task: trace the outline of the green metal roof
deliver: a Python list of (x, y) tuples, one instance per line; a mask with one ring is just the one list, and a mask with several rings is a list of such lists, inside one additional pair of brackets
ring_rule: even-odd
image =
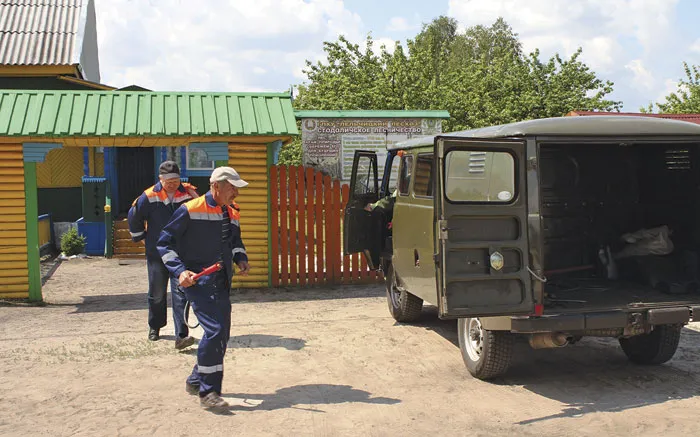
[(448, 111), (430, 110), (419, 110), (421, 111), (408, 110), (404, 111), (400, 110), (342, 110), (338, 111), (328, 110), (299, 110), (294, 112), (297, 118), (430, 118), (449, 119), (450, 115)]
[(142, 136), (285, 136), (298, 134), (290, 95), (285, 93), (134, 92), (124, 91), (54, 91), (0, 90), (0, 136), (48, 136), (69, 137), (94, 136), (117, 137)]

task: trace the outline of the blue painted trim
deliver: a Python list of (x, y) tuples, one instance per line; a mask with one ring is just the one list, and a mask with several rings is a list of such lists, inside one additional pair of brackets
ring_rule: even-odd
[(210, 161), (216, 161), (223, 160), (228, 161), (228, 143), (224, 142), (213, 142), (209, 143), (190, 143), (190, 147), (197, 148), (206, 152), (208, 157)]
[(213, 169), (209, 170), (189, 170), (188, 172), (188, 176), (195, 177), (207, 177), (211, 176)]
[(272, 156), (272, 165), (277, 165), (279, 159), (279, 155), (283, 144), (281, 140), (273, 141), (270, 145)]
[(183, 177), (187, 177), (189, 173), (188, 174), (187, 165), (187, 149), (185, 146), (181, 146), (180, 149), (180, 170), (181, 178)]
[(82, 177), (82, 183), (97, 183), (106, 182), (107, 180), (107, 178), (103, 177)]
[(87, 147), (83, 147), (83, 154), (84, 166), (83, 164), (84, 176), (87, 176), (86, 177), (90, 176), (89, 169), (89, 148)]
[[(160, 147), (160, 163), (157, 164), (159, 165), (163, 162), (167, 160), (167, 148), (165, 147)], [(156, 174), (158, 174), (158, 169), (156, 169)]]
[(34, 143), (28, 142), (23, 144), (23, 156), (24, 162), (37, 162), (41, 163), (44, 162), (46, 156), (49, 151), (58, 148), (62, 148), (62, 143)]

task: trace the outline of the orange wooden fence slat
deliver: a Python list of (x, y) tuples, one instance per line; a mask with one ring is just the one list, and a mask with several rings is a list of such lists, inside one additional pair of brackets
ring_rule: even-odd
[(315, 217), (316, 225), (316, 244), (317, 266), (316, 270), (319, 284), (323, 284), (327, 283), (324, 271), (325, 261), (324, 249), (323, 210), (323, 182), (322, 184), (323, 175), (318, 171), (315, 176), (316, 188), (316, 205), (315, 203), (316, 211)]
[(340, 283), (342, 278), (341, 274), (342, 268), (341, 229), (341, 222), (340, 215), (342, 207), (340, 193), (341, 195), (340, 180), (334, 180), (332, 184), (333, 221), (332, 226), (335, 231), (330, 234), (333, 241), (334, 259), (333, 263), (334, 277), (336, 283)]
[(290, 268), (290, 285), (294, 286), (298, 283), (297, 268), (298, 262), (297, 258), (298, 240), (297, 223), (296, 225), (297, 213), (297, 167), (293, 166), (288, 167), (289, 174), (289, 228)]
[[(341, 195), (342, 199), (343, 207), (341, 214), (341, 228), (344, 233), (345, 212), (347, 205), (349, 197), (349, 187), (346, 183), (342, 186)], [(350, 260), (349, 256), (343, 255), (343, 270), (342, 279), (343, 283), (351, 283)]]
[(333, 271), (333, 240), (331, 237), (333, 231), (331, 226), (332, 204), (331, 178), (328, 174), (323, 177), (323, 186), (324, 190), (323, 194), (324, 198), (324, 229), (325, 263), (325, 269), (327, 281), (331, 283), (334, 283)]
[(314, 170), (311, 168), (307, 168), (305, 172), (306, 182), (306, 209), (307, 213), (306, 218), (308, 246), (308, 260), (307, 264), (308, 274), (308, 283), (311, 285), (318, 283), (318, 279), (316, 275), (315, 260), (314, 253), (315, 255), (314, 220)]
[(350, 281), (354, 283), (358, 281), (359, 264), (359, 260), (360, 254), (354, 252), (351, 256), (351, 270)]
[(305, 199), (304, 168), (300, 166), (296, 170), (296, 177), (298, 186), (297, 191), (297, 201), (298, 239), (298, 254), (299, 264), (298, 268), (299, 276), (299, 285), (302, 286), (306, 285), (307, 266), (306, 247), (307, 242), (306, 240)]
[(289, 249), (288, 244), (289, 240), (288, 225), (287, 227), (288, 217), (287, 211), (288, 207), (288, 196), (287, 185), (288, 181), (287, 170), (286, 166), (281, 166), (279, 174), (280, 188), (279, 203), (280, 201), (280, 237), (281, 255), (280, 259), (281, 267), (281, 277), (280, 282), (282, 286), (287, 286), (289, 283), (289, 277), (288, 273), (289, 269)]
[(275, 165), (270, 168), (270, 188), (271, 210), (271, 227), (270, 231), (271, 239), (271, 258), (269, 262), (272, 270), (272, 286), (277, 288), (280, 284), (280, 276), (279, 245), (279, 198), (278, 175), (278, 169)]

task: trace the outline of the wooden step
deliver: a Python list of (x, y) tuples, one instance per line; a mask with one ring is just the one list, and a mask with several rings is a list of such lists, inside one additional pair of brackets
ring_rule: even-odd
[(127, 240), (131, 240), (131, 235), (129, 230), (127, 229), (115, 229), (114, 234), (115, 241), (116, 240), (123, 239)]
[(120, 229), (126, 229), (128, 232), (129, 227), (128, 222), (127, 220), (116, 220), (118, 221), (114, 221), (114, 228), (115, 230)]
[(145, 254), (145, 248), (141, 247), (128, 247), (124, 246), (118, 247), (114, 246), (114, 254)]
[(133, 248), (131, 247), (140, 248), (145, 248), (144, 243), (143, 241), (135, 242), (130, 239), (117, 239), (115, 238), (113, 246), (116, 248), (117, 247), (128, 247)]

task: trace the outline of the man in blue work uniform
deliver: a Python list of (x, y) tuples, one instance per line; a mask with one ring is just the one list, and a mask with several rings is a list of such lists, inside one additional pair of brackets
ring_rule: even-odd
[[(230, 333), (231, 312), (230, 291), (234, 262), (239, 267), (241, 275), (247, 275), (250, 269), (239, 226), (239, 209), (233, 202), (239, 193), (238, 189), (248, 185), (232, 167), (220, 167), (214, 170), (210, 178), (210, 191), (203, 196), (186, 203), (178, 209), (163, 230), (157, 244), (158, 250), (164, 264), (183, 288), (204, 333), (198, 347), (197, 362), (186, 382), (186, 390), (192, 394), (199, 393), (201, 407), (212, 410), (224, 410), (229, 406), (221, 397), (223, 374), (223, 362)], [(221, 263), (223, 268), (217, 272), (194, 279), (195, 274), (216, 263)]]
[(184, 321), (184, 310), (186, 302), (184, 294), (179, 288), (177, 278), (172, 278), (162, 261), (156, 246), (161, 231), (168, 222), (176, 209), (186, 202), (198, 197), (194, 187), (188, 184), (182, 184), (180, 180), (180, 169), (174, 161), (164, 161), (159, 168), (159, 182), (146, 190), (135, 200), (128, 214), (128, 222), (132, 240), (136, 242), (145, 240), (149, 284), (148, 297), (148, 308), (149, 340), (155, 341), (159, 339), (160, 329), (167, 325), (167, 286), (170, 279), (173, 318), (176, 338), (175, 343), (176, 349), (182, 349), (194, 344), (194, 338), (189, 335), (188, 327)]

